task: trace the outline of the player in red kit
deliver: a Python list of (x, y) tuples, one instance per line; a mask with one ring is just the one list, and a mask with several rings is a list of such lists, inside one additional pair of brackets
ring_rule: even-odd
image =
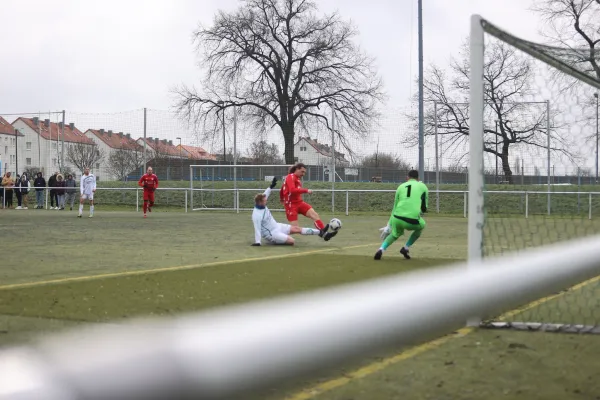
[(142, 176), (139, 181), (137, 185), (144, 187), (143, 198), (143, 206), (144, 218), (147, 218), (146, 211), (151, 212), (151, 208), (154, 204), (155, 197), (154, 194), (159, 185), (159, 181), (157, 176), (153, 172), (152, 166), (147, 168), (147, 173)]
[(289, 169), (289, 173), (285, 178), (280, 193), (280, 199), (284, 206), (287, 219), (292, 226), (298, 226), (298, 214), (303, 215), (313, 220), (316, 228), (320, 230), (319, 236), (323, 238), (326, 242), (336, 235), (338, 231), (328, 232), (329, 226), (324, 224), (321, 220), (317, 212), (313, 209), (311, 205), (303, 201), (302, 194), (312, 194), (312, 190), (303, 188), (301, 178), (306, 174), (306, 166), (302, 163), (297, 163)]

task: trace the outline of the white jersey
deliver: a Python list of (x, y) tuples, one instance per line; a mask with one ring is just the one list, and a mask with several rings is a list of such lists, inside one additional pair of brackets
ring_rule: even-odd
[(83, 174), (81, 177), (80, 184), (80, 194), (83, 195), (91, 196), (96, 189), (96, 180), (95, 175), (91, 173), (88, 175)]
[[(254, 243), (261, 243), (261, 238), (271, 238), (273, 233), (279, 230), (279, 224), (275, 220), (272, 215), (269, 209), (265, 205), (265, 209), (254, 208), (252, 216), (252, 220), (254, 225), (255, 237)], [(271, 194), (271, 189), (268, 187), (264, 193), (267, 197)]]

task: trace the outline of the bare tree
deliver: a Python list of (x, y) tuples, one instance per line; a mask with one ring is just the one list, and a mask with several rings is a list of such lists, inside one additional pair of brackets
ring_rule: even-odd
[(135, 149), (134, 150), (127, 148), (120, 148), (111, 152), (108, 158), (108, 164), (107, 168), (108, 172), (119, 180), (125, 180), (130, 173), (138, 168), (143, 163), (143, 154), (139, 151)]
[(184, 86), (175, 90), (179, 100), (176, 105), (180, 113), (204, 129), (205, 135), (220, 135), (222, 112), (237, 106), (238, 117), (252, 122), (258, 133), (277, 125), (281, 130), (285, 145), (285, 161), (289, 164), (294, 162), (294, 139), (297, 131), (323, 128), (332, 129), (330, 118), (333, 109), (336, 116), (335, 132), (340, 143), (350, 152), (347, 137), (366, 137), (371, 123), (377, 115), (375, 107), (383, 97), (381, 80), (375, 69), (373, 59), (363, 53), (355, 43), (357, 31), (353, 25), (341, 19), (337, 13), (317, 16), (317, 2), (312, 0), (243, 0), (242, 6), (234, 12), (218, 12), (211, 27), (201, 28), (193, 33), (202, 65), (206, 66), (200, 90)]
[(249, 161), (253, 164), (260, 165), (270, 164), (275, 165), (284, 163), (281, 154), (277, 145), (273, 143), (270, 144), (264, 140), (261, 140), (257, 142), (253, 142), (248, 152), (248, 157)]
[(69, 146), (66, 156), (68, 161), (81, 171), (82, 171), (87, 167), (94, 169), (95, 165), (101, 162), (105, 156), (104, 151), (95, 144), (74, 143), (72, 146)]
[[(555, 49), (556, 55), (559, 59), (584, 72), (595, 77), (600, 81), (600, 0), (536, 0), (533, 10), (539, 13), (544, 18), (544, 25), (543, 34), (551, 40), (551, 44), (558, 46), (563, 49)], [(547, 50), (552, 52), (552, 48)]]
[[(484, 113), (484, 152), (499, 158), (504, 176), (508, 182), (513, 183), (510, 161), (511, 149), (527, 147), (531, 153), (547, 149), (547, 129), (546, 106), (527, 103), (535, 94), (532, 88), (534, 72), (528, 58), (506, 43), (492, 40), (486, 47), (486, 57), (484, 65), (484, 98), (486, 106)], [(425, 115), (425, 135), (434, 136), (436, 121), (433, 102), (437, 103), (437, 129), (446, 155), (452, 155), (460, 161), (468, 155), (469, 127), (468, 105), (470, 68), (468, 46), (464, 46), (459, 59), (453, 59), (446, 72), (435, 66), (429, 67), (424, 80), (424, 90), (427, 107)], [(559, 130), (551, 129), (553, 151), (571, 157), (566, 137), (558, 134)], [(410, 145), (416, 145), (418, 139), (414, 134), (405, 140)], [(417, 121), (415, 116), (409, 115), (415, 125)]]
[(411, 169), (410, 165), (399, 157), (389, 153), (381, 153), (377, 152), (363, 158), (361, 164), (362, 167), (383, 168), (403, 170), (407, 170)]

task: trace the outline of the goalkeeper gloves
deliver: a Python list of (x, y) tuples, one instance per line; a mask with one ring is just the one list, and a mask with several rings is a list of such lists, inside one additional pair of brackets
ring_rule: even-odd
[(388, 225), (384, 227), (379, 229), (380, 233), (381, 231), (380, 238), (384, 241), (391, 232), (391, 229), (389, 225)]
[(277, 177), (274, 177), (270, 185), (270, 189), (272, 189), (276, 186), (277, 182)]

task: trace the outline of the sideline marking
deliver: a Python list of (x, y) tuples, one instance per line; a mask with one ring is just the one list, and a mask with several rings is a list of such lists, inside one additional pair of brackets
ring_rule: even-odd
[(210, 267), (231, 264), (235, 264), (256, 261), (260, 261), (283, 258), (298, 257), (313, 254), (345, 250), (378, 245), (373, 243), (336, 248), (330, 248), (296, 253), (239, 259), (227, 261), (222, 261), (199, 264), (194, 264), (179, 266), (157, 268), (153, 269), (126, 271), (111, 273), (92, 275), (64, 278), (32, 282), (10, 284), (6, 285), (0, 285), (0, 290), (6, 290), (32, 287), (71, 282), (85, 281), (99, 279), (126, 276), (149, 274), (153, 273)]
[[(427, 351), (436, 349), (446, 343), (453, 339), (464, 337), (478, 329), (475, 327), (465, 327), (453, 333), (408, 349), (395, 355), (367, 365), (358, 369), (345, 374), (341, 377), (330, 380), (303, 390), (285, 398), (285, 400), (310, 400), (323, 393), (343, 386), (357, 379), (360, 379), (373, 374), (401, 361), (409, 359)], [(592, 283), (600, 281), (600, 275), (592, 278), (571, 287), (559, 293), (544, 297), (534, 301), (522, 307), (509, 311), (501, 315), (497, 320), (504, 320), (523, 312), (582, 288)]]

